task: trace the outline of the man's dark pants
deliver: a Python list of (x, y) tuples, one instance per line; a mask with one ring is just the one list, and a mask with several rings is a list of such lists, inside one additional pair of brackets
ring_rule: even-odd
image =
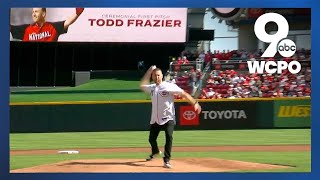
[(171, 157), (172, 144), (174, 127), (175, 125), (175, 121), (171, 120), (169, 120), (166, 124), (162, 125), (159, 125), (156, 123), (150, 125), (149, 143), (150, 143), (152, 150), (152, 154), (156, 154), (159, 153), (159, 150), (157, 142), (157, 138), (161, 130), (164, 130), (165, 132), (165, 137), (166, 139), (164, 157), (164, 162), (169, 162), (169, 161)]

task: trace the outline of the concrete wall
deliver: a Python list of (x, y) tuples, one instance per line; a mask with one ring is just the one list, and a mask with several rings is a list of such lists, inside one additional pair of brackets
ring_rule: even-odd
[(254, 24), (247, 24), (243, 25), (240, 25), (239, 28), (239, 36), (238, 41), (239, 45), (239, 49), (244, 49), (248, 51), (249, 52), (253, 52), (257, 50), (258, 46), (258, 40), (254, 32)]

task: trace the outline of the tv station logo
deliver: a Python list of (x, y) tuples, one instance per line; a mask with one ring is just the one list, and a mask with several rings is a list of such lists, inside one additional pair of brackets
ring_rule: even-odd
[[(256, 21), (254, 27), (254, 31), (258, 39), (266, 43), (270, 43), (261, 57), (274, 57), (278, 51), (282, 57), (290, 57), (294, 55), (296, 51), (296, 44), (291, 40), (287, 38), (289, 31), (289, 25), (286, 19), (281, 15), (277, 13), (267, 13), (260, 16)], [(266, 73), (272, 74), (276, 73), (281, 74), (283, 70), (287, 69), (293, 74), (297, 74), (301, 69), (301, 64), (297, 61), (285, 62), (287, 61), (247, 61), (248, 67), (250, 73), (256, 73), (263, 74), (265, 69)], [(274, 34), (267, 34), (265, 27), (268, 22), (273, 22), (277, 24), (279, 30)]]

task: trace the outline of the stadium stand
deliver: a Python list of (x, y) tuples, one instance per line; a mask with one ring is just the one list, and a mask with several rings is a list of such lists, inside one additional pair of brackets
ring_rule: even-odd
[[(295, 55), (290, 58), (281, 58), (278, 53), (274, 58), (261, 58), (262, 52), (260, 48), (256, 52), (250, 53), (242, 49), (242, 50), (224, 51), (221, 54), (218, 50), (213, 52), (215, 53), (207, 52), (204, 57), (195, 56), (195, 61), (190, 61), (187, 63), (175, 62), (171, 62), (170, 69), (168, 73), (170, 77), (169, 80), (197, 98), (202, 99), (238, 98), (245, 98), (258, 97), (262, 98), (266, 97), (270, 98), (277, 97), (311, 97), (311, 54), (310, 50), (301, 49), (296, 51)], [(265, 72), (262, 74), (249, 74), (246, 61), (262, 61), (260, 60), (273, 61), (283, 60), (289, 62), (293, 60), (297, 60), (301, 63), (302, 67), (301, 71), (297, 74), (292, 74), (287, 70), (286, 70), (280, 74), (269, 74)], [(180, 54), (186, 58), (186, 55), (194, 57), (194, 55), (190, 55), (190, 51), (184, 51)], [(206, 62), (205, 57), (210, 57), (211, 61)], [(182, 98), (176, 95), (175, 99), (180, 99)], [(183, 53), (188, 52), (188, 54)]]

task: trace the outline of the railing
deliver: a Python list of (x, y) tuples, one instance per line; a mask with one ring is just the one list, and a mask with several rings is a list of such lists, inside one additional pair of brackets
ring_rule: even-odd
[[(235, 70), (244, 71), (248, 71), (247, 61), (252, 61), (249, 59), (240, 59), (222, 60), (218, 60), (214, 58), (211, 63), (211, 69), (220, 70), (231, 70), (231, 69)], [(179, 64), (175, 62), (171, 62), (170, 65), (170, 72), (174, 71), (178, 72), (189, 71), (192, 69), (199, 69), (202, 71), (204, 67), (204, 62), (202, 61), (189, 61), (189, 63), (185, 64)], [(311, 60), (307, 59), (301, 59), (297, 61), (299, 61), (302, 67), (311, 67)], [(262, 61), (265, 59), (256, 59), (256, 61)], [(275, 59), (275, 61), (278, 61), (282, 59), (280, 59)]]

